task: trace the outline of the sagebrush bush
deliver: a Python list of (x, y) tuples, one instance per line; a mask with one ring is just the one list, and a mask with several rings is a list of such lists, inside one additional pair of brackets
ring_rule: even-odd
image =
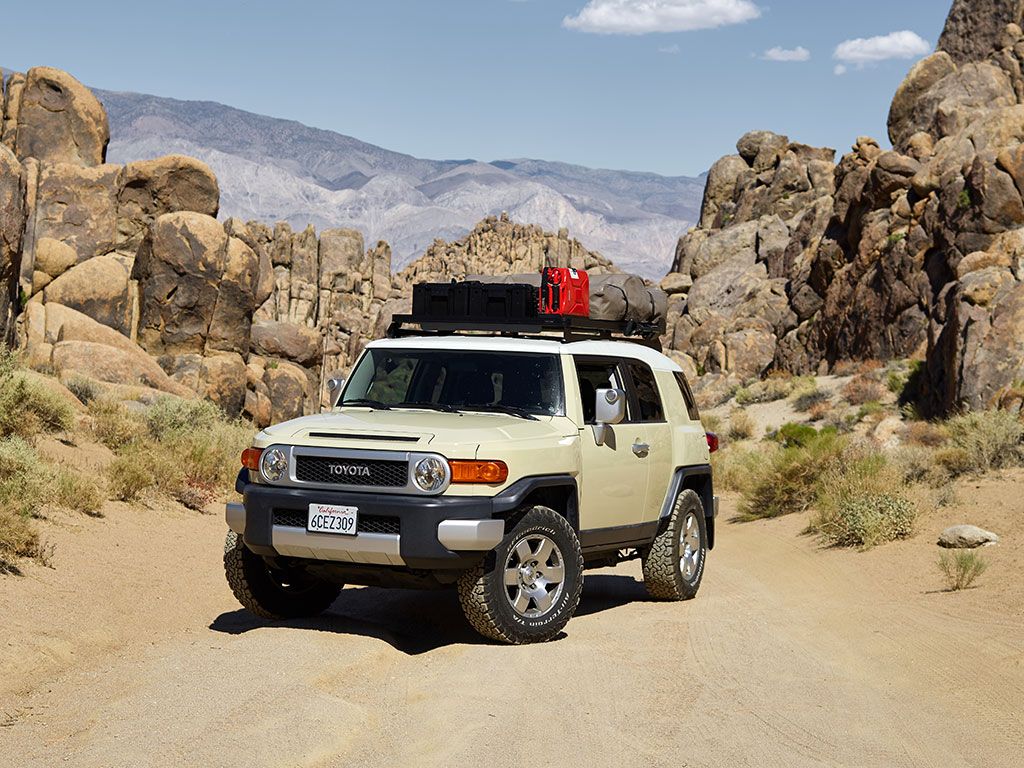
[(956, 591), (968, 588), (981, 575), (987, 570), (988, 564), (979, 553), (969, 550), (959, 550), (954, 553), (942, 553), (938, 562), (938, 566), (946, 581), (948, 591)]
[(752, 478), (756, 476), (766, 462), (770, 462), (773, 456), (779, 449), (776, 445), (769, 443), (760, 443), (753, 447), (741, 446), (728, 446), (722, 448), (711, 456), (715, 488), (724, 491), (745, 492)]
[(755, 430), (755, 424), (753, 418), (744, 410), (737, 408), (730, 413), (729, 422), (728, 437), (733, 440), (745, 440), (753, 437)]
[(46, 551), (34, 524), (28, 515), (0, 506), (0, 574), (9, 573), (21, 573), (16, 561), (21, 558), (34, 558), (46, 562)]
[(794, 408), (798, 411), (803, 412), (808, 412), (818, 405), (830, 403), (830, 396), (828, 392), (817, 387), (796, 394), (793, 401)]
[(936, 458), (951, 474), (976, 474), (995, 469), (1020, 465), (1024, 459), (1024, 425), (1016, 415), (1005, 411), (992, 410), (967, 413), (953, 417), (946, 422), (945, 427), (949, 435), (949, 447), (939, 452)]
[(815, 422), (823, 421), (833, 413), (833, 406), (831, 401), (824, 401), (816, 404), (810, 407), (807, 412), (807, 416), (810, 421)]
[(72, 392), (79, 401), (87, 405), (96, 399), (100, 394), (98, 386), (93, 380), (77, 375), (70, 378), (64, 383), (68, 390)]
[(782, 374), (774, 374), (763, 380), (755, 381), (737, 390), (735, 394), (735, 399), (738, 405), (746, 405), (772, 402), (787, 398), (796, 390), (813, 386), (813, 379), (806, 377), (794, 377)]
[[(780, 427), (771, 435), (772, 439), (787, 447), (794, 446), (804, 446), (817, 438), (820, 433), (816, 428), (810, 425), (792, 422), (787, 422)], [(835, 432), (835, 428), (825, 427), (822, 432)]]
[(771, 518), (790, 513), (805, 511), (815, 503), (818, 483), (822, 473), (840, 459), (848, 444), (847, 439), (831, 431), (819, 433), (810, 428), (814, 435), (801, 444), (792, 443), (771, 455), (770, 459), (756, 467), (743, 488), (744, 496), (740, 506), (740, 517), (746, 519)]
[(811, 527), (837, 546), (854, 546), (866, 549), (887, 542), (908, 537), (913, 531), (913, 525), (916, 518), (916, 510), (908, 499), (896, 493), (880, 493), (865, 495), (859, 495), (843, 499), (830, 514), (818, 513)]
[(206, 401), (169, 398), (160, 399), (147, 409), (132, 412), (121, 404), (98, 400), (90, 406), (96, 435), (118, 455), (107, 471), (112, 496), (118, 500), (133, 501), (151, 488), (194, 508), (201, 508), (218, 496), (231, 492), (239, 466), (238, 458), (242, 450), (251, 443), (253, 428), (245, 422), (227, 420), (218, 407)]
[(20, 372), (9, 368), (10, 362), (4, 362), (4, 368), (6, 372), (0, 380), (0, 437), (12, 435), (30, 438), (42, 432), (55, 433), (70, 430), (74, 423), (74, 413), (69, 403), (57, 393)]
[(885, 392), (881, 384), (863, 375), (858, 375), (845, 385), (842, 392), (844, 398), (852, 405), (863, 405), (867, 403), (880, 401), (883, 397)]
[(903, 440), (908, 443), (933, 448), (943, 445), (948, 439), (948, 433), (942, 426), (926, 421), (912, 421), (903, 428)]
[(706, 431), (715, 433), (719, 432), (722, 424), (721, 417), (716, 414), (706, 413), (701, 415), (702, 425)]

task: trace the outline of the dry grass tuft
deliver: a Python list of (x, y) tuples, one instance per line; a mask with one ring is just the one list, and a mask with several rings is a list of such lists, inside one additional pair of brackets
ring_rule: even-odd
[(737, 408), (730, 413), (729, 422), (728, 437), (733, 440), (747, 440), (753, 437), (755, 430), (755, 424), (753, 418), (743, 409)]
[(842, 392), (844, 399), (852, 405), (858, 406), (880, 401), (885, 396), (885, 390), (881, 384), (863, 375), (858, 375), (846, 384)]
[(943, 553), (940, 557), (937, 564), (945, 579), (948, 591), (959, 591), (970, 587), (973, 582), (987, 570), (988, 564), (979, 553), (969, 550), (959, 550), (954, 553)]
[(936, 461), (953, 475), (978, 474), (991, 470), (1020, 465), (1024, 462), (1024, 425), (1017, 416), (1008, 412), (995, 410), (968, 413), (953, 417), (946, 422), (945, 427), (949, 435), (948, 447), (942, 449), (936, 453)]

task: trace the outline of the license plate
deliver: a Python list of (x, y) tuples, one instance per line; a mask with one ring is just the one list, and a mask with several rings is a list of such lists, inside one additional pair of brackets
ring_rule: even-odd
[(358, 507), (318, 504), (309, 504), (307, 530), (310, 532), (346, 535), (357, 535)]

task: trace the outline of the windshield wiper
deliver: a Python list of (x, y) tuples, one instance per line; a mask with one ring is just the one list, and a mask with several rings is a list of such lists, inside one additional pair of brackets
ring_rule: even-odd
[(407, 401), (396, 404), (391, 407), (400, 408), (419, 408), (431, 410), (435, 410), (447, 413), (460, 413), (459, 409), (447, 404), (419, 401)]
[(346, 400), (339, 405), (342, 407), (348, 406), (361, 407), (368, 407), (372, 409), (385, 410), (390, 410), (391, 406), (377, 400), (366, 398), (356, 398), (358, 399)]
[(524, 409), (513, 406), (499, 404), (479, 405), (464, 406), (464, 410), (483, 412), (490, 412), (507, 414), (529, 420), (538, 420), (536, 416)]

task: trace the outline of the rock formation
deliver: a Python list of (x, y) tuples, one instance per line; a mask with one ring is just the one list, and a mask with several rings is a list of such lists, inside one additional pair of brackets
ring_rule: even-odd
[(719, 160), (710, 171), (699, 225), (680, 241), (672, 271), (662, 284), (675, 295), (667, 342), (706, 375), (701, 382), (710, 400), (739, 380), (776, 368), (800, 373), (826, 370), (839, 360), (920, 356), (927, 358), (924, 409), (933, 412), (998, 405), (1024, 376), (1024, 217), (1024, 35), (1020, 27), (1024, 5), (1018, 0), (956, 0), (936, 52), (915, 65), (894, 96), (888, 124), (893, 151), (883, 151), (874, 140), (862, 137), (834, 167), (830, 151), (808, 148), (766, 131), (753, 132), (739, 139), (736, 154)]

